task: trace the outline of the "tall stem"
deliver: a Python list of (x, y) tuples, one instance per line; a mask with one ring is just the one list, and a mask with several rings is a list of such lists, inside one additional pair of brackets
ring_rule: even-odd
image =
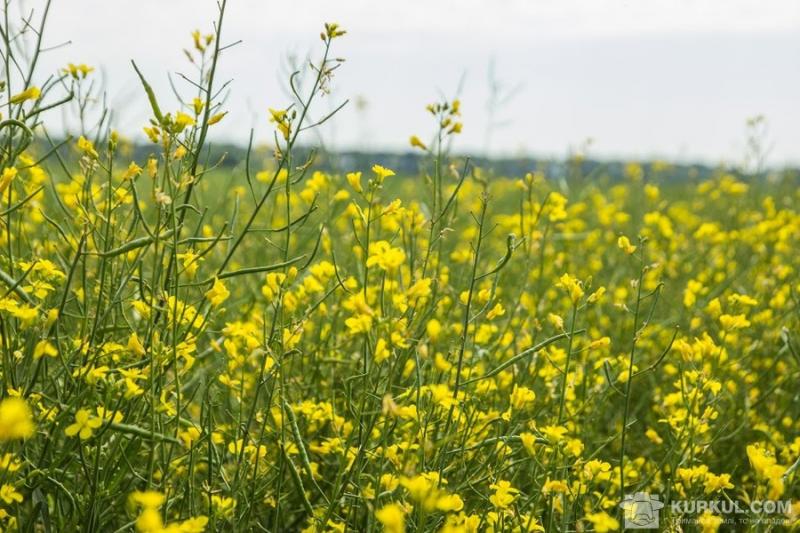
[(645, 267), (644, 242), (641, 242), (640, 246), (641, 252), (641, 267), (637, 287), (637, 293), (635, 305), (632, 342), (629, 356), (628, 371), (625, 389), (625, 403), (621, 433), (620, 455), (619, 462), (620, 490), (620, 498), (624, 497), (624, 464), (627, 427), (630, 409), (630, 394), (633, 378), (633, 372), (635, 357), (636, 346), (638, 338), (639, 316), (641, 297), (641, 291)]

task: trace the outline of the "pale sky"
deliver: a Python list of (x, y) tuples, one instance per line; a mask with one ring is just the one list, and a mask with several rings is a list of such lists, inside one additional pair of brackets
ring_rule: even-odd
[[(287, 56), (321, 52), (318, 34), (325, 21), (338, 21), (349, 33), (335, 42), (334, 55), (348, 59), (334, 79), (334, 89), (318, 113), (350, 97), (351, 102), (322, 134), (329, 147), (406, 150), (411, 133), (426, 139), (434, 128), (423, 106), (443, 96), (453, 97), (460, 86), (465, 131), (455, 145), (460, 152), (480, 154), (487, 148), (488, 65), (494, 59), (496, 76), (508, 89), (517, 88), (513, 98), (495, 114), (504, 125), (494, 129), (488, 145), (492, 153), (561, 156), (592, 138), (589, 156), (639, 158), (661, 157), (675, 160), (736, 163), (743, 158), (746, 118), (759, 114), (767, 116), (771, 165), (800, 162), (800, 3), (796, 0), (353, 0), (291, 0), (283, 2), (229, 0), (222, 42), (244, 41), (223, 54), (219, 79), (232, 79), (228, 118), (213, 129), (212, 141), (245, 141), (252, 126), (261, 141), (271, 138), (266, 109), (290, 103), (279, 82)], [(190, 30), (210, 31), (217, 10), (214, 0), (73, 0), (53, 2), (47, 45), (72, 42), (45, 55), (43, 69), (56, 69), (69, 61), (93, 64), (106, 82), (109, 101), (118, 112), (115, 125), (124, 133), (137, 134), (145, 124), (146, 101), (129, 61), (135, 59), (161, 97), (163, 108), (176, 108), (166, 73), (191, 71), (181, 49), (190, 45)], [(361, 112), (353, 102), (362, 98), (368, 105)], [(25, 2), (35, 8), (39, 0)]]

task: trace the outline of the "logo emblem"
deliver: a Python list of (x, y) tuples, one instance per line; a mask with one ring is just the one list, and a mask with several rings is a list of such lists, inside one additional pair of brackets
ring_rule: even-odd
[(619, 505), (624, 510), (624, 529), (658, 529), (659, 525), (659, 510), (664, 507), (664, 503), (660, 501), (659, 495), (653, 495), (643, 492), (627, 495)]

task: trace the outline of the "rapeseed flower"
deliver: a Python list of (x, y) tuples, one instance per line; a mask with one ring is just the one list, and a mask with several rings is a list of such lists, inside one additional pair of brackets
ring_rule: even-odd
[(27, 402), (21, 398), (9, 397), (0, 401), (0, 441), (5, 442), (13, 440), (30, 438), (34, 434), (36, 427), (33, 420), (32, 412)]
[(22, 103), (26, 101), (33, 100), (38, 100), (41, 94), (41, 90), (38, 87), (32, 86), (19, 93), (12, 95), (9, 101), (12, 104), (17, 104)]

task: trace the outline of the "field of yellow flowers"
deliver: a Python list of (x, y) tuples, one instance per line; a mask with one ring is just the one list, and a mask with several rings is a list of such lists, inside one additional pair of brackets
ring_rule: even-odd
[[(27, 56), (14, 56), (12, 39), (41, 35), (35, 20), (14, 30), (6, 20), (0, 131), (0, 351), (2, 358), (0, 418), (0, 530), (188, 532), (213, 531), (620, 531), (626, 519), (619, 504), (630, 493), (658, 494), (661, 499), (742, 502), (741, 526), (713, 509), (683, 513), (667, 504), (661, 515), (662, 528), (678, 531), (785, 530), (797, 524), (800, 501), (800, 338), (800, 192), (797, 173), (748, 174), (720, 169), (707, 179), (664, 180), (666, 165), (627, 165), (622, 179), (583, 172), (580, 160), (569, 161), (557, 177), (538, 170), (519, 177), (498, 176), (446, 151), (462, 127), (458, 100), (429, 105), (431, 139), (410, 138), (427, 162), (416, 176), (401, 176), (381, 165), (329, 174), (315, 168), (314, 154), (299, 150), (306, 131), (331, 118), (308, 114), (341, 64), (332, 51), (346, 32), (334, 23), (323, 28), (318, 58), (289, 81), (297, 99), (264, 115), (275, 126), (273, 153), (251, 158), (232, 174), (207, 154), (215, 124), (226, 118), (215, 68), (222, 55), (223, 4), (214, 34), (193, 33), (188, 56), (198, 70), (181, 103), (165, 107), (170, 95), (156, 95), (135, 63), (150, 114), (141, 118), (151, 155), (136, 159), (131, 144), (109, 128), (106, 115), (74, 137), (60, 138), (48, 124), (54, 108), (76, 104), (82, 115), (94, 101), (91, 66), (70, 64), (57, 74), (35, 71), (41, 42)], [(790, 503), (774, 515), (746, 507), (756, 499)]]

